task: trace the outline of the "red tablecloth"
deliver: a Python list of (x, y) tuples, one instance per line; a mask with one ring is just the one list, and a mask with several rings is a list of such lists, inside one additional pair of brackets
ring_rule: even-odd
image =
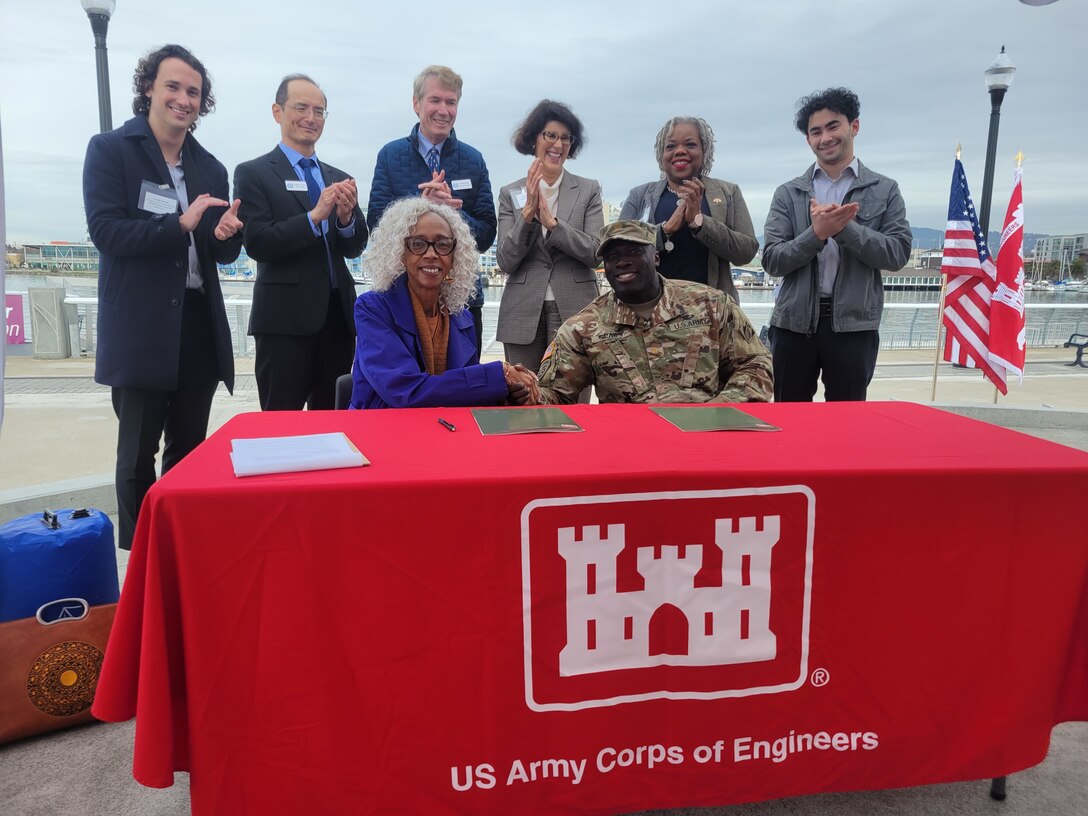
[[(880, 788), (1005, 775), (1042, 761), (1054, 723), (1088, 718), (1088, 548), (1082, 504), (1088, 480), (1088, 454), (921, 406), (897, 403), (744, 406), (782, 429), (779, 433), (682, 433), (642, 406), (570, 406), (584, 433), (481, 437), (467, 409), (254, 414), (236, 417), (152, 488), (144, 508), (93, 712), (107, 721), (137, 717), (134, 775), (144, 785), (168, 786), (177, 770), (190, 770), (193, 813), (597, 814), (746, 801), (822, 791)], [(343, 430), (373, 463), (366, 468), (236, 479), (227, 456), (233, 438)]]

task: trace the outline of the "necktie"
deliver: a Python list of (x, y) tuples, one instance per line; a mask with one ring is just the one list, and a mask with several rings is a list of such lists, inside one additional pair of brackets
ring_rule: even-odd
[[(298, 165), (303, 169), (303, 173), (307, 186), (307, 190), (311, 205), (315, 207), (320, 197), (321, 189), (313, 170), (316, 165), (315, 159), (304, 157), (299, 160)], [(337, 288), (336, 274), (333, 266), (330, 248), (328, 244), (327, 231), (327, 221), (323, 221), (319, 227), (326, 246), (330, 283), (333, 289)]]
[(312, 158), (304, 157), (299, 160), (298, 165), (303, 168), (303, 173), (307, 186), (307, 190), (312, 208), (316, 205), (322, 192), (313, 170), (317, 163)]
[(426, 159), (427, 164), (432, 173), (437, 173), (439, 170), (439, 152), (437, 147), (433, 147), (428, 151)]

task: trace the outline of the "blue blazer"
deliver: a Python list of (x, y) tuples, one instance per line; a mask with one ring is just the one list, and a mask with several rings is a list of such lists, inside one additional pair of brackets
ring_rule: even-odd
[(358, 296), (354, 312), (357, 340), (353, 372), (353, 389), (349, 408), (430, 407), (491, 405), (501, 402), (508, 393), (501, 361), (480, 364), (472, 317), (467, 310), (450, 315), (450, 333), (447, 355), (447, 371), (440, 375), (429, 375), (425, 369), (421, 344), (405, 275), (401, 275), (387, 292), (370, 291)]
[[(98, 284), (98, 339), (95, 378), (98, 383), (118, 387), (173, 391), (176, 387), (190, 238), (179, 226), (180, 211), (158, 215), (139, 208), (142, 181), (171, 186), (172, 182), (162, 153), (145, 116), (137, 115), (115, 130), (91, 137), (83, 170), (83, 191), (89, 234), (101, 257)], [(234, 383), (234, 361), (232, 345), (216, 264), (234, 262), (241, 250), (241, 233), (222, 243), (212, 234), (225, 209), (217, 207), (206, 210), (193, 235), (211, 311), (213, 339), (220, 377), (230, 391)], [(189, 202), (204, 193), (229, 201), (226, 169), (189, 134), (181, 150)]]

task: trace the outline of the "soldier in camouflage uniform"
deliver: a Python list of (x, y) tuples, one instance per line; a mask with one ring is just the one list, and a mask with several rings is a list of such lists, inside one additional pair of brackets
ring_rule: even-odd
[(655, 227), (638, 221), (620, 221), (603, 227), (598, 255), (604, 258), (606, 275), (614, 291), (599, 297), (563, 324), (545, 355), (539, 371), (540, 402), (547, 404), (575, 403), (580, 390), (593, 383), (600, 402), (667, 403), (770, 401), (773, 391), (771, 357), (737, 303), (723, 292), (697, 283), (665, 279), (658, 274)]

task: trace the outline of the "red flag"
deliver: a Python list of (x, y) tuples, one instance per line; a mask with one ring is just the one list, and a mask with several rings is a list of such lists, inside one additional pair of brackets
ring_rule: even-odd
[(991, 305), (989, 359), (996, 366), (1002, 366), (1010, 373), (1016, 374), (1022, 383), (1025, 357), (1025, 299), (1023, 255), (1023, 202), (1021, 168), (1015, 170), (1013, 190), (1004, 223), (996, 268), (996, 287), (993, 293)]
[(978, 368), (1004, 395), (1007, 391), (1004, 366), (992, 366), (989, 355), (991, 297), (996, 285), (996, 270), (980, 229), (962, 164), (957, 157), (954, 167), (941, 271), (949, 277), (942, 320), (947, 332), (943, 359), (968, 367)]

